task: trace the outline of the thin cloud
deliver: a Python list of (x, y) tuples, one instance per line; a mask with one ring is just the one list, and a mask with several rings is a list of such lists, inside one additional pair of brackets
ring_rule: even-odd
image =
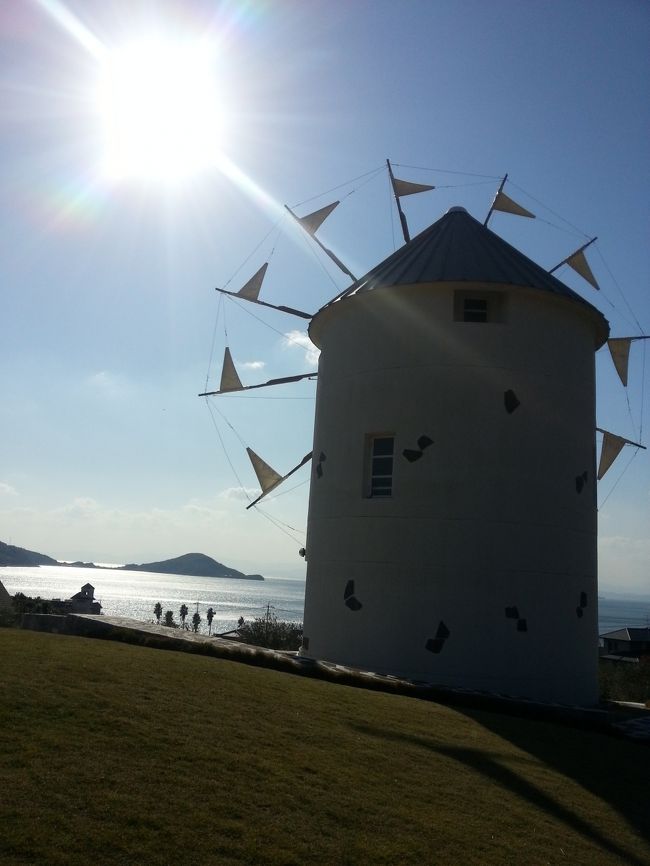
[(311, 365), (316, 365), (321, 351), (312, 343), (307, 333), (299, 330), (293, 330), (283, 335), (283, 347), (286, 349), (301, 348), (304, 352), (305, 362)]
[(0, 494), (9, 495), (13, 496), (17, 495), (17, 491), (13, 486), (9, 484), (4, 482), (0, 482)]
[(87, 519), (96, 517), (101, 510), (99, 505), (94, 499), (87, 497), (77, 497), (71, 502), (63, 506), (52, 511), (53, 515), (60, 518)]
[(259, 488), (230, 487), (225, 489), (218, 494), (219, 499), (226, 500), (245, 501), (249, 501), (255, 498), (259, 493)]
[(646, 538), (632, 537), (618, 535), (614, 536), (601, 536), (598, 541), (600, 547), (602, 551), (624, 552), (628, 554), (646, 556), (650, 560), (650, 539)]
[(86, 378), (86, 384), (103, 397), (114, 399), (118, 399), (127, 396), (130, 389), (129, 384), (122, 378), (106, 370), (102, 370), (91, 375)]
[(243, 369), (255, 370), (259, 370), (265, 367), (265, 361), (254, 360), (256, 361), (248, 361), (239, 363), (238, 366)]
[[(65, 560), (78, 560), (101, 562), (140, 562), (157, 561), (191, 551), (200, 551), (248, 572), (285, 568), (290, 544), (286, 536), (266, 521), (244, 510), (245, 494), (240, 488), (231, 488), (205, 499), (194, 498), (170, 508), (115, 508), (90, 497), (80, 496), (53, 509), (0, 508), (0, 520), (5, 538), (10, 537), (13, 543)], [(263, 551), (259, 553), (251, 542), (251, 532)], [(243, 551), (254, 558), (242, 561)], [(250, 493), (255, 497), (260, 491), (251, 487)], [(291, 546), (291, 562), (295, 552)]]

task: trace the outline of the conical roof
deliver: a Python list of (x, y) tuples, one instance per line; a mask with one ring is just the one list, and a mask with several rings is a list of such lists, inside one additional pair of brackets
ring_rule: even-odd
[(492, 283), (537, 289), (577, 301), (600, 315), (599, 311), (555, 277), (505, 241), (469, 214), (464, 208), (457, 207), (451, 209), (442, 217), (358, 280), (349, 288), (329, 302), (328, 306), (346, 297), (370, 291), (376, 288), (423, 283), (452, 282)]

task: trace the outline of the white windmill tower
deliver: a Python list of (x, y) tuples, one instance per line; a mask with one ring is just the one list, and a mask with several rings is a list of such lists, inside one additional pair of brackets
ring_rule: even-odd
[[(484, 224), (456, 207), (411, 241), (399, 198), (426, 188), (396, 180), (390, 172), (406, 244), (322, 308), (309, 322), (310, 339), (321, 351), (318, 374), (313, 459), (306, 548), (307, 568), (303, 655), (449, 686), (497, 692), (534, 699), (587, 705), (597, 702), (597, 553), (595, 406), (595, 352), (608, 339), (609, 325), (596, 308), (486, 227), (493, 208), (532, 217), (504, 194), (502, 183)], [(249, 450), (264, 496), (285, 478)], [(242, 387), (227, 351), (221, 391)], [(565, 261), (595, 285), (582, 248)], [(312, 235), (332, 208), (323, 208), (302, 224)], [(257, 274), (251, 297), (250, 280), (238, 296), (260, 303)], [(626, 443), (606, 436), (599, 475), (605, 471), (606, 450)]]

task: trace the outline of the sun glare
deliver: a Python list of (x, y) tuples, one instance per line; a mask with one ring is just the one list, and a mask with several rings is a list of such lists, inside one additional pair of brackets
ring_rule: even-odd
[(131, 44), (109, 53), (104, 62), (98, 93), (98, 104), (104, 131), (104, 169), (114, 179), (132, 178), (167, 183), (175, 183), (204, 171), (215, 165), (222, 142), (223, 106), (217, 88), (214, 51), (205, 43), (176, 43), (160, 41), (145, 41)]

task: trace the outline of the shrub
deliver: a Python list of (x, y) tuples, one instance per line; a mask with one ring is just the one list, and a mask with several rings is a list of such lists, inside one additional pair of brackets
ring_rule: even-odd
[(646, 703), (650, 700), (650, 659), (642, 658), (639, 663), (600, 661), (599, 666), (599, 675), (601, 698), (605, 700), (613, 700)]
[(19, 616), (10, 609), (4, 609), (0, 611), (0, 628), (5, 627), (13, 627), (19, 624)]
[(20, 592), (17, 592), (12, 599), (14, 611), (19, 615), (24, 613), (47, 614), (59, 612), (59, 605), (47, 599), (42, 599), (40, 596), (35, 598), (27, 596)]
[(265, 616), (256, 618), (251, 622), (245, 622), (238, 630), (244, 642), (262, 647), (281, 650), (297, 650), (302, 642), (303, 624), (284, 621), (278, 621), (276, 616), (268, 606)]

